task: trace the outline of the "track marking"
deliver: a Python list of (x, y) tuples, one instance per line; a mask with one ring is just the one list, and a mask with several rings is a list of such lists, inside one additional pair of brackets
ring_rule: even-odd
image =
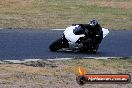
[(75, 58), (58, 58), (54, 59), (46, 59), (51, 61), (58, 60), (70, 60)]
[(121, 58), (123, 57), (85, 57), (83, 58), (90, 59), (88, 58), (95, 59), (112, 59)]
[(49, 29), (51, 30), (55, 30), (59, 31), (63, 30), (64, 31), (66, 29)]
[[(12, 63), (17, 64), (24, 63), (32, 61), (36, 62), (37, 61), (42, 61), (45, 59), (24, 59), (22, 60), (4, 60), (0, 61), (0, 63)], [(84, 59), (102, 59), (106, 60), (111, 59), (120, 59), (131, 58), (129, 57), (81, 57)], [(67, 60), (76, 59), (74, 58), (56, 58), (52, 59), (46, 59), (45, 60), (54, 61), (61, 60), (59, 61), (63, 60)], [(80, 59), (81, 59), (81, 58), (80, 57)]]

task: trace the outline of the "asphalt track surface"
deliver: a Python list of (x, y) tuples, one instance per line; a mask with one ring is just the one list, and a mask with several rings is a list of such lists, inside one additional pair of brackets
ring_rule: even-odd
[(0, 60), (12, 60), (33, 59), (45, 59), (64, 58), (74, 58), (93, 57), (131, 57), (132, 55), (132, 30), (121, 30), (117, 31), (111, 30), (110, 31), (109, 35), (105, 37), (100, 45), (99, 49), (97, 53), (98, 54), (81, 53), (69, 51), (65, 51), (51, 52), (48, 48), (51, 43), (62, 35), (63, 31), (61, 30), (56, 30), (38, 29), (0, 29)]

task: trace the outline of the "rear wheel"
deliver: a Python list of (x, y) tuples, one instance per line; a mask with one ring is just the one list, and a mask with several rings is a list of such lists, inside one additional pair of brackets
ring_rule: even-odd
[(50, 50), (52, 51), (56, 51), (62, 48), (64, 48), (68, 47), (68, 41), (64, 38), (60, 38), (58, 39), (52, 43), (49, 47)]

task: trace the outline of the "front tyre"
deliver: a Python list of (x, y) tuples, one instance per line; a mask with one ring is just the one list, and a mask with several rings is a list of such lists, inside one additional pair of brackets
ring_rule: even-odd
[(63, 48), (68, 47), (68, 42), (65, 38), (61, 37), (63, 38), (60, 38), (53, 42), (49, 47), (50, 50), (52, 51), (56, 51)]

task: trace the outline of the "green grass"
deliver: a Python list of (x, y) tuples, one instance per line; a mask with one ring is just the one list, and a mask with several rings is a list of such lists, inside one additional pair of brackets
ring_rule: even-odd
[(14, 0), (8, 1), (10, 0), (0, 1), (0, 27), (5, 28), (19, 28), (17, 27), (24, 28), (64, 28), (74, 23), (86, 23), (93, 18), (96, 18), (102, 26), (111, 29), (116, 29), (114, 30), (121, 29), (132, 29), (132, 5), (131, 7), (132, 2), (129, 0), (84, 0)]

